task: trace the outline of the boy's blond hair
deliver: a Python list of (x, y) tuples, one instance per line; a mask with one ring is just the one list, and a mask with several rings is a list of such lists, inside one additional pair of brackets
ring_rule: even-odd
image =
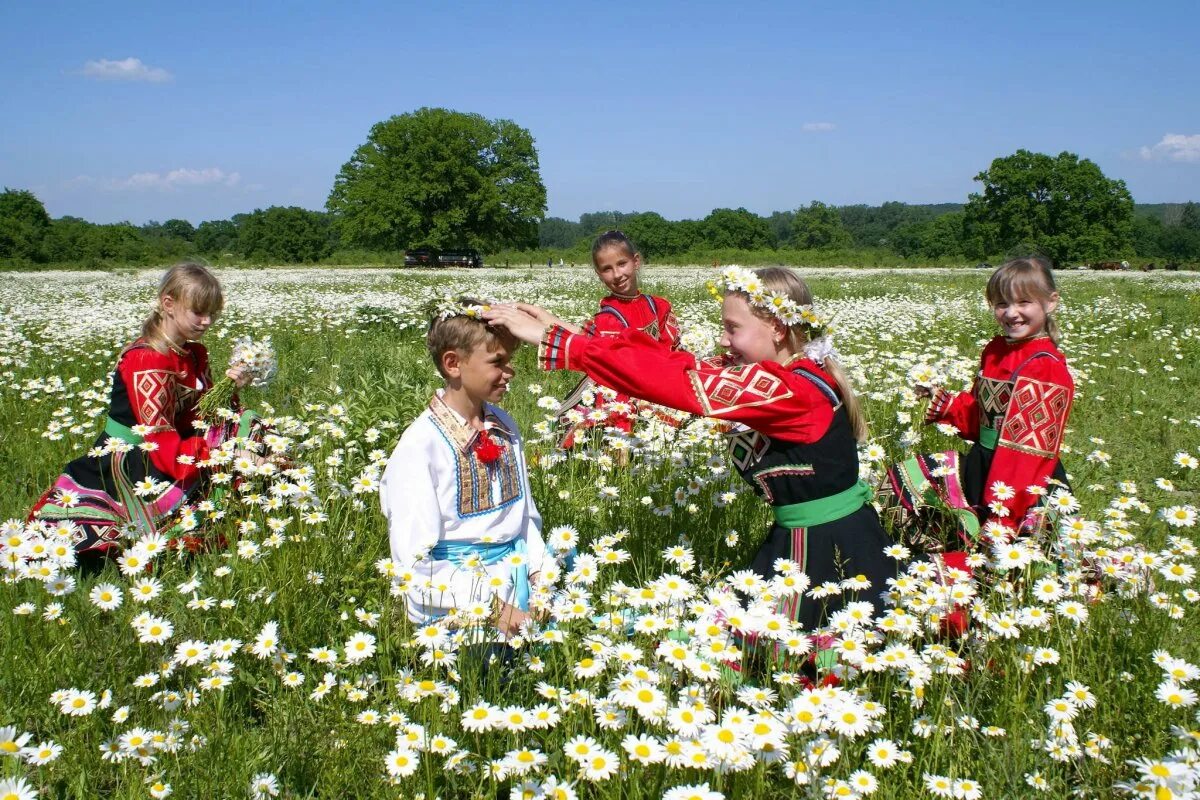
[[(482, 319), (461, 314), (447, 317), (432, 316), (426, 338), (427, 349), (436, 368), (443, 379), (448, 379), (443, 370), (442, 357), (447, 351), (458, 351), (468, 355), (481, 346), (485, 346), (488, 352), (515, 351), (519, 343), (506, 329), (490, 326)], [(482, 306), (482, 301), (468, 297), (459, 297), (458, 302), (463, 306)]]

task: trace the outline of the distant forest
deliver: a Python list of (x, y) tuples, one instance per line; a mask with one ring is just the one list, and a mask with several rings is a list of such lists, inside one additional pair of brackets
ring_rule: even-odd
[[(801, 263), (814, 264), (963, 263), (1004, 256), (965, 239), (963, 203), (829, 206), (816, 202), (798, 209), (761, 216), (744, 209), (716, 209), (700, 220), (669, 220), (654, 212), (597, 211), (583, 214), (575, 221), (550, 216), (537, 224), (537, 247), (486, 254), (488, 263), (588, 262), (591, 240), (599, 232), (619, 227), (631, 236), (650, 261), (686, 263)], [(50, 218), (39, 200), (28, 191), (6, 190), (0, 196), (0, 266), (11, 268), (65, 267), (88, 268), (160, 264), (197, 255), (215, 263), (260, 263), (395, 264), (403, 260), (403, 251), (376, 251), (344, 246), (327, 212), (277, 206), (195, 225), (179, 218), (136, 225), (129, 223), (97, 224), (75, 217)], [(1132, 222), (1132, 246), (1110, 256), (1188, 263), (1200, 261), (1200, 203), (1136, 204)]]

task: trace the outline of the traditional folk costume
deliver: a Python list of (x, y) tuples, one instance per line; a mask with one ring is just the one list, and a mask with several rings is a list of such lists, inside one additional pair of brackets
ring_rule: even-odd
[(391, 553), (406, 586), (409, 618), (420, 625), (480, 602), (490, 602), (493, 595), (523, 610), (529, 611), (530, 576), (540, 571), (547, 556), (541, 532), (541, 518), (531, 495), (521, 440), (515, 422), (507, 413), (487, 403), (484, 409), (485, 433), (476, 430), (444, 401), (440, 390), (423, 413), (406, 429), (385, 468), (380, 490), (382, 509), (388, 521)]
[[(123, 533), (135, 537), (152, 533), (172, 534), (181, 532), (176, 511), (203, 495), (208, 488), (198, 465), (209, 457), (210, 451), (234, 436), (247, 436), (254, 416), (247, 412), (234, 422), (216, 422), (203, 431), (197, 424), (197, 403), (212, 384), (206, 347), (193, 341), (162, 354), (140, 338), (121, 352), (113, 376), (109, 413), (103, 430), (89, 453), (69, 463), (63, 473), (30, 512), (30, 519), (73, 524), (75, 549), (81, 555), (96, 556), (120, 549)], [(151, 492), (140, 491), (137, 484), (148, 479), (156, 484)]]
[[(615, 336), (628, 329), (640, 330), (669, 350), (678, 348), (680, 329), (669, 302), (661, 297), (640, 293), (633, 296), (609, 295), (601, 300), (599, 312), (582, 328), (586, 336)], [(561, 448), (568, 449), (574, 446), (579, 433), (595, 426), (597, 422), (588, 416), (593, 411), (604, 411), (603, 426), (628, 433), (632, 431), (636, 401), (628, 395), (618, 392), (613, 400), (606, 400), (597, 390), (596, 384), (586, 376), (560, 404), (559, 415), (566, 425), (566, 431), (560, 442)], [(584, 400), (584, 395), (594, 392), (595, 398), (590, 410)], [(582, 420), (574, 421), (565, 418), (572, 411), (584, 415)]]
[[(735, 468), (774, 512), (775, 522), (750, 567), (765, 579), (772, 578), (776, 559), (793, 559), (816, 585), (864, 575), (871, 585), (856, 598), (873, 602), (879, 611), (879, 596), (897, 570), (883, 551), (891, 543), (871, 503), (872, 490), (859, 479), (857, 444), (835, 380), (808, 358), (795, 358), (785, 365), (770, 361), (736, 366), (721, 358), (702, 361), (690, 353), (668, 350), (642, 331), (627, 331), (615, 337), (589, 337), (555, 326), (546, 332), (538, 355), (543, 368), (580, 370), (598, 382), (660, 405), (736, 423), (728, 444)], [(782, 610), (812, 632), (852, 597), (837, 596), (822, 600), (792, 600)]]
[[(1057, 456), (1073, 400), (1074, 384), (1063, 355), (1045, 334), (1015, 342), (998, 335), (984, 349), (975, 383), (970, 391), (952, 394), (938, 388), (926, 413), (926, 422), (954, 425), (962, 438), (975, 443), (963, 458), (957, 451), (917, 456), (891, 468), (886, 485), (909, 528), (915, 527), (923, 508), (947, 508), (957, 517), (963, 542), (969, 545), (989, 527), (1001, 526), (1020, 532), (1039, 529), (1041, 522), (1037, 513), (1040, 497), (1029, 488), (1046, 489), (1049, 478), (1066, 484), (1066, 475)], [(919, 532), (913, 542), (935, 551), (946, 544)], [(1012, 491), (1004, 496), (996, 495), (1000, 483)]]

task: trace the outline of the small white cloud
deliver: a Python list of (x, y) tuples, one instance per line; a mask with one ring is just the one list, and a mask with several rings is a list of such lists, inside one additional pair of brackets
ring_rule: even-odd
[(1148, 147), (1143, 146), (1139, 151), (1142, 159), (1147, 160), (1165, 160), (1181, 162), (1200, 162), (1200, 134), (1188, 135), (1168, 133), (1155, 145)]
[(98, 179), (88, 175), (79, 175), (64, 183), (64, 188), (77, 189), (94, 186), (111, 191), (171, 191), (188, 187), (218, 186), (231, 188), (239, 185), (242, 179), (239, 172), (227, 172), (219, 168), (211, 167), (202, 169), (180, 168), (163, 173), (157, 172), (139, 172), (124, 178), (108, 179)]
[(99, 59), (86, 62), (82, 70), (82, 74), (87, 77), (99, 80), (134, 81), (157, 83), (169, 82), (173, 76), (166, 70), (162, 68), (149, 66), (137, 58), (130, 57), (122, 60)]
[(828, 132), (836, 129), (836, 124), (829, 122), (807, 122), (802, 125), (801, 131), (806, 132)]

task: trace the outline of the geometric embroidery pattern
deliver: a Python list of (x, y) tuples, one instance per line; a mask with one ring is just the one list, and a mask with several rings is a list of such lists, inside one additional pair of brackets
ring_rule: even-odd
[(1011, 381), (989, 378), (979, 375), (976, 387), (976, 394), (982, 417), (982, 423), (989, 427), (997, 427), (1003, 424), (1003, 417), (1010, 404), (1012, 395), (1013, 385)]
[(139, 423), (152, 426), (174, 426), (175, 394), (175, 373), (169, 370), (153, 369), (133, 372), (134, 397), (131, 404)]
[(694, 392), (706, 415), (715, 417), (739, 409), (770, 404), (792, 396), (793, 392), (782, 379), (755, 365), (735, 365), (714, 373), (702, 374), (696, 371), (689, 372)]
[(771, 444), (771, 439), (762, 433), (739, 424), (735, 430), (727, 435), (729, 453), (735, 468), (740, 472), (747, 472), (751, 466), (759, 461), (769, 448)]
[(1012, 394), (1010, 403), (997, 445), (1051, 459), (1057, 454), (1070, 410), (1071, 395), (1067, 388), (1058, 384), (1019, 377)]
[(800, 465), (782, 465), (759, 471), (753, 475), (753, 479), (760, 489), (763, 497), (770, 504), (774, 503), (774, 494), (771, 490), (771, 481), (799, 477), (810, 477), (815, 475), (815, 471), (812, 465), (802, 464)]
[(496, 415), (485, 410), (484, 418), (494, 442), (501, 447), (500, 457), (491, 463), (483, 463), (476, 455), (474, 448), (479, 432), (467, 425), (448, 407), (440, 396), (435, 395), (428, 404), (432, 421), (450, 447), (455, 459), (458, 506), (457, 513), (461, 519), (496, 511), (507, 506), (523, 495), (515, 448), (515, 435), (507, 429)]

